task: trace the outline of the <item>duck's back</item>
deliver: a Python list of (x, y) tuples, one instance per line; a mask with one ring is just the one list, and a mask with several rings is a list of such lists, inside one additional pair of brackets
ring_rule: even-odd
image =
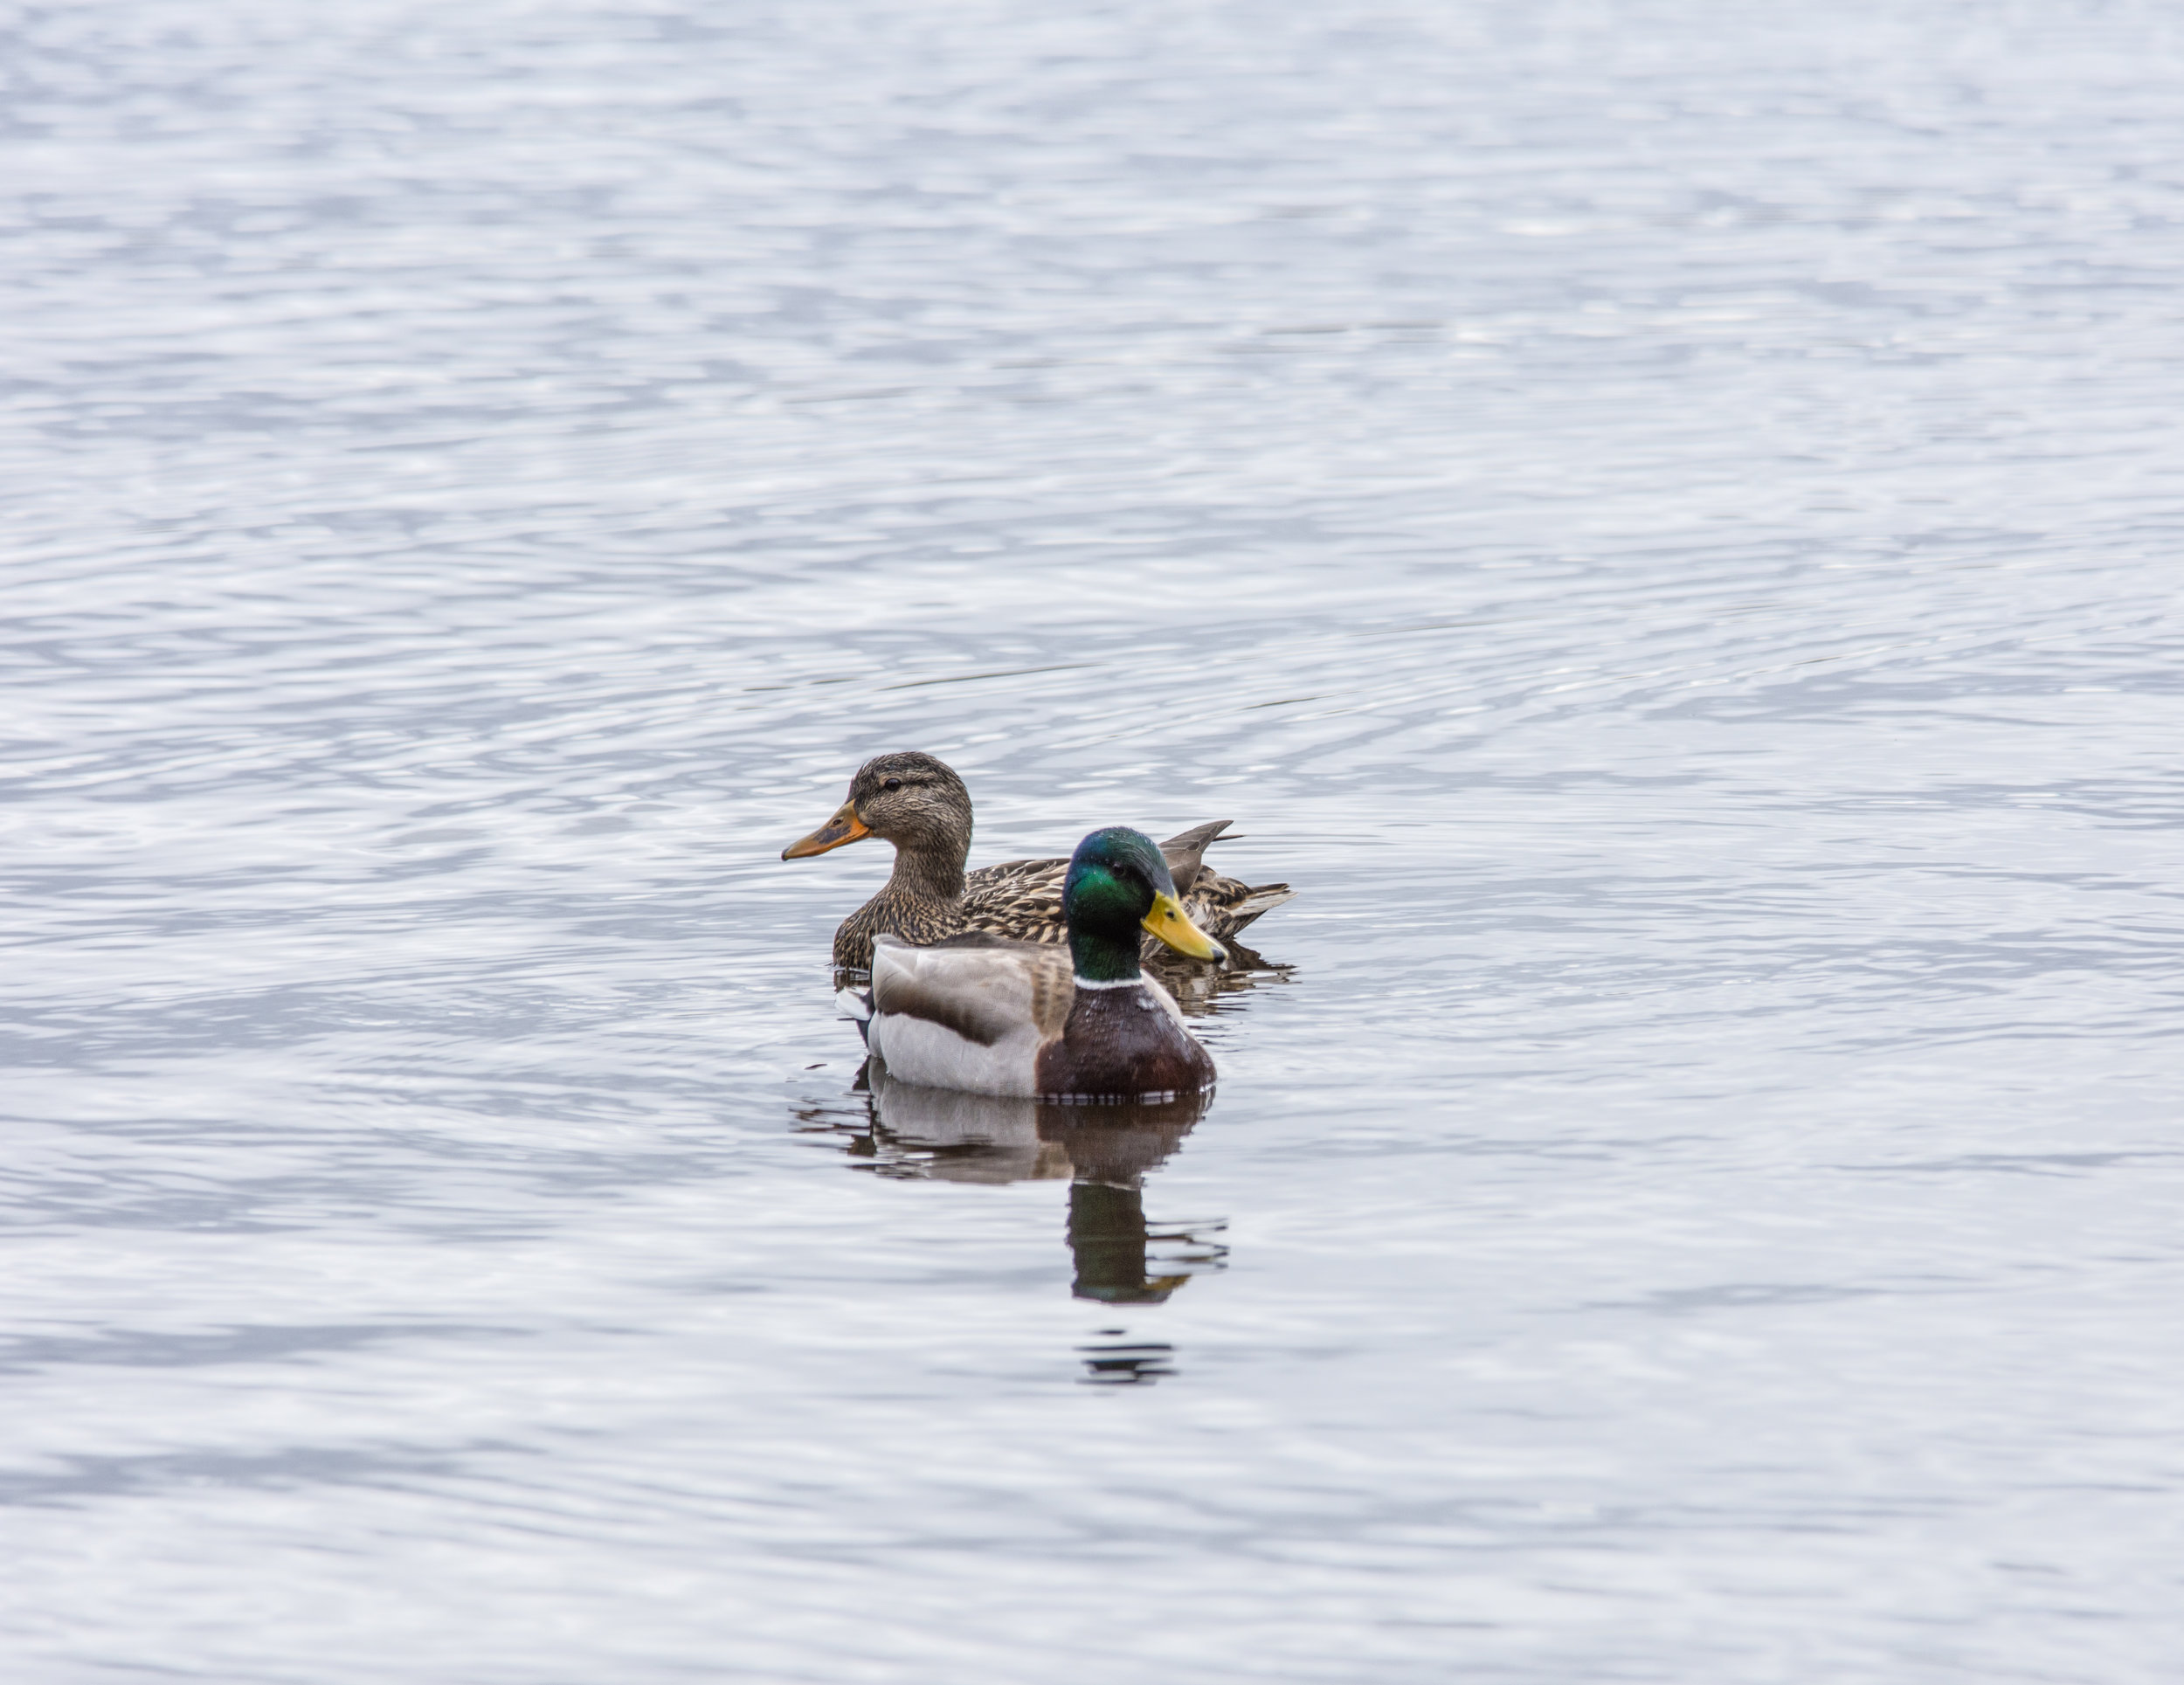
[[(960, 929), (988, 931), (1031, 943), (1059, 945), (1066, 941), (1067, 930), (1061, 910), (1061, 887), (1067, 860), (1013, 862), (968, 874)], [(1217, 940), (1228, 941), (1268, 911), (1295, 897), (1287, 883), (1254, 887), (1203, 867), (1190, 889), (1180, 896), (1185, 913), (1195, 925)], [(1144, 953), (1158, 958), (1165, 952), (1155, 938), (1147, 937)]]
[(1062, 887), (1068, 862), (1065, 858), (1009, 861), (967, 872), (961, 911), (964, 929), (987, 931), (1017, 940), (1047, 945), (1059, 944), (1067, 938), (1062, 910)]
[[(837, 929), (833, 944), (833, 964), (860, 972), (873, 966), (874, 937), (890, 934), (915, 945), (931, 945), (963, 932), (984, 932), (1018, 942), (1059, 949), (1068, 939), (1061, 898), (1068, 860), (1051, 857), (999, 863), (968, 871), (961, 900), (950, 902), (887, 887), (851, 915)], [(1228, 941), (1266, 912), (1294, 897), (1287, 884), (1251, 887), (1202, 865), (1203, 852), (1233, 822), (1225, 820), (1204, 823), (1161, 844), (1187, 916), (1215, 940)], [(1172, 958), (1155, 938), (1146, 937), (1142, 953), (1150, 959)]]

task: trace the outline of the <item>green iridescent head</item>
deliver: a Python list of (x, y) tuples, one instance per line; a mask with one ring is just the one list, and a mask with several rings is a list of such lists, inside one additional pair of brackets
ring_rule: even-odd
[(1158, 846), (1142, 832), (1117, 825), (1089, 833), (1079, 845), (1071, 860), (1063, 886), (1063, 908), (1076, 976), (1091, 983), (1123, 980), (1139, 976), (1139, 933), (1148, 931), (1174, 950), (1197, 959), (1222, 959), (1226, 952), (1192, 923), (1180, 904), (1169, 868)]

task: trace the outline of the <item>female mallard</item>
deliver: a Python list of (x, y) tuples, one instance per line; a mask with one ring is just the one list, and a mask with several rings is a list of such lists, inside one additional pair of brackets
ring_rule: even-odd
[(1193, 958), (1220, 959), (1223, 950), (1189, 921), (1162, 853), (1143, 832), (1113, 826), (1088, 835), (1068, 863), (1062, 894), (1069, 953), (972, 933), (920, 949), (883, 932), (874, 946), (869, 1046), (894, 1080), (992, 1095), (1094, 1102), (1162, 1103), (1207, 1089), (1216, 1075), (1211, 1057), (1188, 1032), (1172, 998), (1139, 967), (1141, 931)]
[[(932, 756), (913, 752), (884, 755), (867, 761), (854, 777), (848, 798), (823, 826), (782, 851), (784, 860), (814, 856), (871, 835), (895, 844), (895, 868), (887, 887), (840, 925), (833, 941), (833, 964), (862, 970), (872, 966), (874, 937), (884, 932), (922, 945), (964, 932), (981, 931), (1015, 940), (1059, 946), (1065, 938), (1061, 889), (1067, 861), (1057, 859), (1013, 861), (965, 873), (973, 819), (968, 791), (956, 772)], [(1231, 823), (1217, 820), (1194, 827), (1159, 846), (1189, 916), (1214, 936), (1227, 940), (1294, 894), (1285, 883), (1251, 887), (1203, 867), (1202, 853)]]

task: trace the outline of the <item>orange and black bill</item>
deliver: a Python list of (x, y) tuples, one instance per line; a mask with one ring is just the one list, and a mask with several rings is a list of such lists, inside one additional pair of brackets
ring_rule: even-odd
[(856, 814), (854, 802), (844, 803), (824, 825), (785, 848), (781, 854), (784, 860), (801, 859), (817, 855), (868, 836), (871, 832)]

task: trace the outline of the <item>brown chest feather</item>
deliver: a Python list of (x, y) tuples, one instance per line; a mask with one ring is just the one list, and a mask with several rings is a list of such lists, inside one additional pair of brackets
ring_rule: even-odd
[(965, 929), (961, 903), (942, 901), (887, 889), (852, 914), (838, 927), (833, 942), (833, 963), (838, 967), (868, 970), (872, 963), (874, 937), (881, 933), (894, 934), (916, 945), (930, 945)]
[(1196, 1094), (1213, 1083), (1215, 1073), (1212, 1058), (1143, 984), (1135, 988), (1077, 988), (1061, 1036), (1040, 1048), (1035, 1075), (1040, 1095), (1085, 1101), (1137, 1101), (1151, 1095), (1175, 1097)]

